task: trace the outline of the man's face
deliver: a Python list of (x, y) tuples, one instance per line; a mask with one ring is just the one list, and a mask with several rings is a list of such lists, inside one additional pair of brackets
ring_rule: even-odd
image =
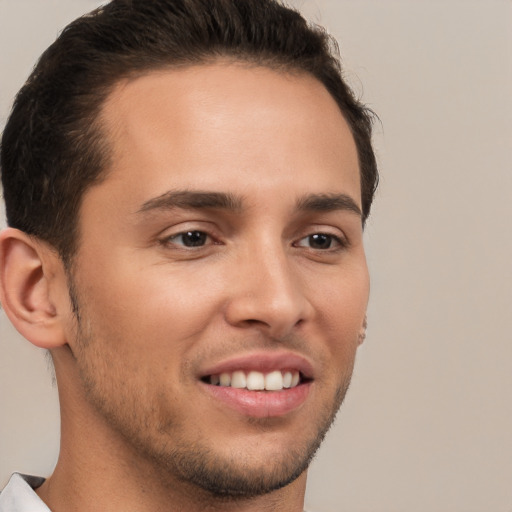
[(369, 281), (362, 240), (359, 170), (355, 145), (348, 127), (333, 99), (319, 82), (308, 76), (283, 74), (268, 69), (237, 64), (220, 64), (157, 72), (118, 85), (105, 106), (102, 119), (113, 150), (111, 167), (105, 180), (87, 191), (81, 210), (79, 248), (73, 272), (73, 283), (79, 310), (78, 338), (70, 341), (88, 406), (96, 412), (87, 429), (106, 428), (122, 439), (129, 449), (169, 478), (191, 482), (213, 492), (244, 496), (263, 493), (286, 484), (301, 474), (332, 421), (348, 386), (368, 297)]

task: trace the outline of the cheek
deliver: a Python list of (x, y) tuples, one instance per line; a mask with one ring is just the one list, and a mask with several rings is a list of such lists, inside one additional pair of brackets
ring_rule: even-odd
[(369, 295), (369, 278), (366, 263), (351, 267), (348, 271), (332, 277), (322, 292), (318, 291), (315, 305), (316, 312), (320, 319), (318, 325), (323, 331), (323, 336), (328, 340), (332, 352), (347, 356), (355, 351), (358, 345), (358, 337), (365, 318)]
[(339, 269), (334, 269), (332, 273), (324, 275), (321, 283), (317, 281), (317, 286), (313, 288), (314, 283), (314, 277), (310, 283), (310, 288), (316, 290), (316, 299), (323, 304), (319, 308), (332, 318), (360, 321), (364, 318), (368, 302), (370, 285), (368, 269), (366, 263), (363, 252), (360, 257), (356, 258)]
[(110, 344), (142, 348), (151, 347), (153, 352), (162, 349), (185, 350), (193, 344), (193, 340), (207, 328), (222, 299), (214, 281), (194, 269), (179, 269), (164, 265), (148, 265), (135, 269), (133, 265), (114, 265), (110, 270), (105, 267), (100, 271), (92, 269), (89, 273), (82, 273), (88, 276), (87, 285), (79, 287), (81, 298), (87, 305), (87, 311), (98, 335), (110, 337)]

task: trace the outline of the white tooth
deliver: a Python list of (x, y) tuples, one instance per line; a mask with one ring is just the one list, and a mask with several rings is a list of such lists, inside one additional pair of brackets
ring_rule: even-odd
[(261, 372), (251, 371), (247, 376), (247, 381), (246, 385), (248, 390), (265, 390), (265, 377)]
[(273, 371), (265, 376), (265, 389), (270, 391), (279, 390), (283, 390), (283, 377), (280, 371)]
[(289, 371), (288, 371), (284, 373), (283, 378), (283, 387), (286, 388), (290, 388), (292, 384), (292, 373)]
[(222, 386), (226, 386), (224, 387), (230, 386), (231, 382), (231, 375), (228, 373), (221, 373), (219, 379), (221, 387)]
[(210, 378), (210, 384), (215, 385), (215, 386), (219, 384), (220, 381), (219, 376), (220, 375), (211, 375)]
[(231, 387), (235, 388), (239, 388), (241, 389), (246, 387), (247, 380), (246, 379), (245, 373), (242, 371), (236, 371), (232, 373), (231, 382)]
[(298, 385), (300, 379), (300, 375), (299, 372), (293, 372), (292, 383), (291, 382), (291, 387), (294, 387)]

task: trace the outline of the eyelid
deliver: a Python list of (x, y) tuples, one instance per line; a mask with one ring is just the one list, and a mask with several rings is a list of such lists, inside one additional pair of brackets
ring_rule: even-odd
[(318, 234), (323, 234), (335, 237), (341, 239), (347, 239), (345, 232), (340, 226), (329, 223), (312, 223), (307, 226), (301, 230), (304, 237), (313, 235)]

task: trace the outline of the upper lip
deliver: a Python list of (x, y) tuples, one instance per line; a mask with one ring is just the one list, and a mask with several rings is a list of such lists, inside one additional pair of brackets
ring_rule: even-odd
[(298, 371), (306, 378), (311, 379), (315, 376), (313, 366), (310, 361), (303, 356), (289, 351), (271, 352), (263, 352), (254, 352), (232, 357), (221, 361), (201, 370), (200, 375), (201, 378), (212, 375), (218, 375), (222, 373), (231, 373), (238, 370), (249, 372), (250, 371), (258, 371), (264, 373), (280, 370)]

